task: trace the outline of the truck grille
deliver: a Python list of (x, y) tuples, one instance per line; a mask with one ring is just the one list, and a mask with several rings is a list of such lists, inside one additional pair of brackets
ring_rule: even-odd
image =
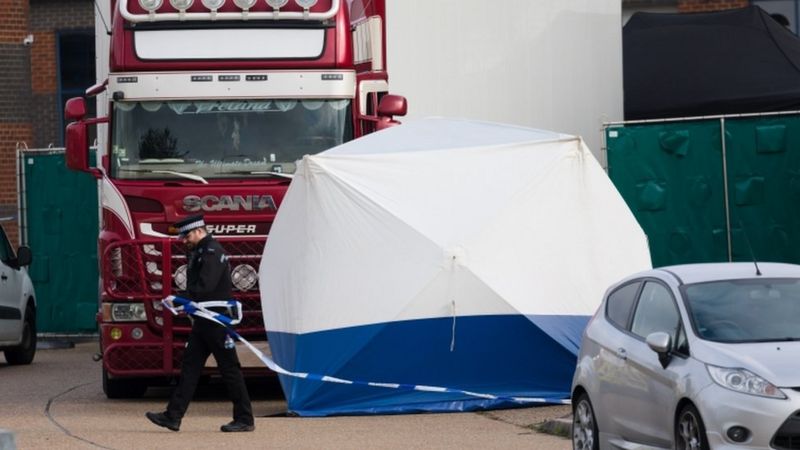
[[(183, 245), (175, 240), (162, 239), (156, 240), (122, 241), (113, 243), (104, 248), (102, 270), (104, 292), (108, 298), (119, 300), (144, 301), (150, 323), (157, 329), (164, 327), (166, 312), (161, 308), (160, 300), (166, 296), (184, 289), (186, 285), (186, 258)], [(243, 319), (236, 330), (243, 335), (264, 335), (264, 331), (258, 281), (258, 273), (265, 242), (263, 238), (257, 240), (245, 237), (219, 238), (218, 240), (228, 254), (235, 286), (232, 296), (243, 305)], [(173, 318), (175, 334), (187, 334), (190, 329), (190, 321), (184, 317)]]

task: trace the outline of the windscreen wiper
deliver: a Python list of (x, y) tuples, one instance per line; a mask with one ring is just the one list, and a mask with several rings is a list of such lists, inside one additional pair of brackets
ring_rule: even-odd
[(291, 180), (294, 176), (293, 174), (289, 174), (281, 172), (267, 171), (249, 171), (243, 170), (245, 171), (232, 171), (218, 172), (224, 174), (235, 174), (258, 175), (267, 175), (273, 177), (287, 179)]
[(189, 179), (200, 182), (204, 184), (210, 184), (202, 176), (180, 172), (168, 170), (157, 170), (139, 169), (123, 168), (119, 168), (120, 171), (129, 172), (141, 173), (162, 174), (168, 174), (177, 176)]
[(269, 171), (252, 171), (251, 174), (256, 175), (268, 175), (282, 178), (293, 179), (294, 175), (281, 172)]
[(207, 180), (205, 180), (202, 176), (186, 173), (168, 170), (154, 170), (150, 173), (163, 174), (169, 174), (181, 177), (200, 182), (204, 184), (209, 184)]

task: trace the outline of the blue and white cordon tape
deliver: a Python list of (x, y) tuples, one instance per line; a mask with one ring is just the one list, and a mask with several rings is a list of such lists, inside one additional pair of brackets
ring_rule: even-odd
[[(288, 371), (280, 366), (231, 328), (242, 320), (242, 311), (241, 304), (236, 300), (218, 301), (209, 301), (197, 303), (185, 298), (171, 295), (161, 300), (164, 307), (176, 315), (182, 312), (209, 320), (224, 326), (230, 336), (246, 345), (270, 370), (283, 375), (310, 380), (344, 384), (430, 392), (463, 394), (473, 397), (494, 400), (504, 400), (519, 403), (554, 403), (571, 404), (569, 399), (551, 399), (532, 397), (508, 397), (444, 387), (395, 383), (369, 382), (343, 379), (329, 376), (310, 373)], [(235, 312), (234, 318), (208, 310), (212, 307), (225, 307)]]

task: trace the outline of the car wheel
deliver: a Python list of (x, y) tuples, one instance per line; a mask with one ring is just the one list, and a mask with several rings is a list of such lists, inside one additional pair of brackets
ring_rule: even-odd
[(145, 393), (148, 386), (143, 380), (135, 379), (114, 379), (110, 377), (106, 369), (102, 369), (102, 384), (103, 390), (107, 398), (112, 399), (128, 399), (141, 398)]
[(572, 439), (574, 450), (599, 450), (599, 437), (598, 428), (592, 405), (587, 394), (583, 393), (578, 396), (577, 402), (574, 405), (573, 410)]
[(35, 317), (35, 310), (30, 306), (26, 308), (23, 326), (22, 339), (18, 346), (4, 350), (5, 357), (9, 365), (25, 365), (30, 364), (33, 360), (35, 355), (37, 340), (36, 322)]
[(675, 427), (675, 441), (677, 450), (709, 450), (705, 427), (698, 410), (692, 404), (687, 404), (680, 411)]

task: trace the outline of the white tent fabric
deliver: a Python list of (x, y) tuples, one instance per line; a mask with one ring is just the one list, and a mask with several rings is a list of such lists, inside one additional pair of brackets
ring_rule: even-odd
[[(359, 366), (389, 379), (393, 374), (374, 369), (381, 360), (364, 356), (376, 351), (389, 358), (395, 348), (372, 348), (385, 340), (392, 342), (392, 324), (417, 325), (423, 336), (437, 320), (449, 327), (443, 348), (468, 352), (473, 339), (495, 339), (479, 334), (500, 324), (495, 318), (523, 317), (574, 357), (582, 325), (595, 310), (607, 286), (626, 275), (650, 267), (646, 237), (605, 173), (579, 138), (550, 132), (489, 123), (428, 118), (379, 132), (316, 155), (304, 157), (284, 199), (266, 245), (260, 273), (264, 318), (278, 363), (307, 365), (288, 368), (337, 375), (357, 375)], [(290, 408), (302, 413), (375, 412), (404, 411), (401, 399), (349, 407), (336, 402), (309, 407), (322, 385), (307, 391), (297, 381), (283, 380)], [(334, 356), (327, 356), (313, 345), (334, 342), (343, 341)], [(471, 317), (476, 329), (459, 329), (459, 320)], [(428, 403), (415, 399), (415, 410)], [(393, 380), (418, 384), (427, 380)], [(442, 405), (438, 397), (429, 404)], [(500, 338), (496, 345), (509, 345)]]

